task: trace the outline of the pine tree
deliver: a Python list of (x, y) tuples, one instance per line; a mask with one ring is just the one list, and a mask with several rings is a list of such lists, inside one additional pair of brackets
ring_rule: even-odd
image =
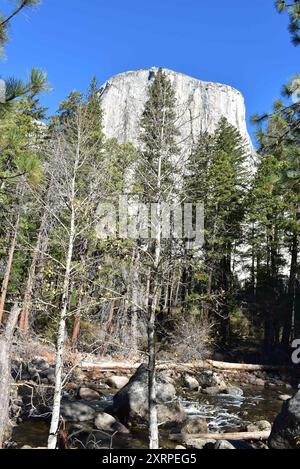
[(290, 2), (282, 0), (276, 0), (275, 5), (278, 12), (282, 13), (287, 11), (290, 19), (289, 30), (291, 34), (292, 42), (297, 47), (300, 43), (300, 0), (291, 0)]
[(207, 134), (200, 136), (199, 143), (191, 157), (189, 167), (190, 175), (187, 179), (188, 192), (193, 199), (204, 203), (205, 211), (205, 236), (204, 257), (205, 273), (207, 278), (206, 295), (206, 300), (213, 307), (214, 311), (221, 320), (221, 335), (223, 343), (227, 342), (230, 336), (229, 325), (230, 314), (233, 309), (235, 297), (234, 286), (234, 274), (232, 268), (233, 262), (237, 254), (238, 248), (242, 241), (242, 224), (244, 217), (244, 203), (247, 186), (246, 153), (243, 140), (238, 131), (223, 118), (222, 118), (213, 137)]
[(153, 241), (148, 244), (148, 255), (145, 260), (148, 266), (148, 272), (149, 292), (147, 301), (148, 315), (148, 341), (149, 363), (149, 429), (150, 449), (159, 449), (158, 422), (156, 400), (156, 343), (157, 309), (159, 305), (159, 299), (164, 268), (164, 244), (162, 238), (162, 229), (161, 224), (163, 203), (171, 203), (175, 201), (176, 171), (176, 158), (180, 152), (176, 142), (179, 133), (176, 127), (176, 101), (175, 92), (170, 81), (162, 69), (158, 69), (149, 90), (149, 98), (145, 106), (140, 125), (141, 131), (140, 137), (142, 148), (140, 155), (141, 162), (138, 166), (137, 177), (140, 199), (144, 203), (155, 204), (154, 220), (152, 217), (152, 230), (155, 234)]

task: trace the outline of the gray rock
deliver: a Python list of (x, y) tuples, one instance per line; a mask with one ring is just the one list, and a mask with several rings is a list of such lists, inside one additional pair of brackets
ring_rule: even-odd
[(112, 376), (106, 380), (106, 382), (111, 388), (119, 390), (126, 386), (128, 384), (129, 380), (127, 377), (121, 376)]
[(203, 393), (210, 396), (216, 396), (220, 394), (221, 394), (222, 391), (221, 388), (214, 386), (216, 387), (209, 387), (203, 390)]
[(267, 421), (266, 421), (262, 420), (264, 421), (259, 421), (254, 423), (247, 426), (247, 431), (250, 432), (254, 432), (259, 431), (257, 432), (271, 431), (272, 429), (272, 425)]
[(196, 435), (200, 433), (208, 433), (208, 426), (206, 421), (204, 418), (196, 416), (188, 416), (186, 420), (184, 421), (182, 426), (181, 429), (181, 433), (183, 434)]
[(94, 420), (96, 414), (96, 410), (87, 404), (79, 401), (63, 401), (61, 407), (61, 414), (63, 418), (67, 421), (72, 422), (83, 422), (90, 421)]
[(85, 400), (92, 401), (100, 399), (100, 394), (96, 391), (92, 389), (88, 388), (80, 388), (79, 392), (79, 396), (80, 398)]
[(223, 440), (224, 441), (220, 441), (215, 444), (215, 448), (213, 449), (220, 450), (236, 450), (236, 449), (230, 442)]
[(205, 371), (201, 373), (201, 374), (198, 378), (199, 383), (201, 387), (206, 388), (210, 388), (217, 387), (221, 389), (219, 390), (224, 390), (228, 387), (227, 386), (225, 382), (222, 377), (221, 377), (216, 373), (212, 371)]
[(35, 359), (31, 361), (28, 365), (28, 369), (29, 373), (35, 373), (36, 371), (41, 372), (48, 370), (50, 367), (49, 363), (41, 357), (36, 357)]
[(242, 389), (237, 387), (231, 386), (225, 389), (227, 390), (224, 390), (224, 393), (230, 396), (235, 397), (243, 397), (244, 393)]
[(188, 449), (194, 449), (201, 450), (209, 448), (215, 448), (213, 447), (217, 444), (216, 440), (210, 439), (193, 439), (187, 438), (185, 442), (186, 445)]
[[(115, 395), (113, 402), (113, 414), (117, 416), (120, 421), (126, 425), (138, 422), (147, 422), (149, 410), (148, 401), (148, 370), (146, 366), (142, 365), (124, 388)], [(166, 381), (161, 374), (157, 374), (157, 398), (159, 423), (165, 423), (173, 421), (183, 421), (186, 415), (181, 405), (176, 401), (176, 390), (173, 384)]]
[(117, 432), (123, 434), (129, 434), (130, 432), (124, 425), (119, 422), (112, 416), (106, 413), (99, 413), (96, 417), (94, 423), (95, 427), (99, 430), (101, 430), (105, 432), (109, 432), (113, 433)]
[(200, 385), (196, 378), (193, 377), (189, 375), (185, 375), (184, 379), (184, 383), (187, 388), (191, 391), (198, 391), (200, 387)]
[(54, 385), (55, 383), (55, 369), (53, 368), (49, 368), (49, 369), (41, 373), (41, 377), (44, 378), (46, 378), (48, 381), (48, 383)]
[(291, 400), (284, 402), (281, 412), (275, 421), (273, 427), (271, 435), (269, 441), (269, 447), (274, 450), (285, 449), (300, 449), (299, 443), (300, 439), (300, 390)]

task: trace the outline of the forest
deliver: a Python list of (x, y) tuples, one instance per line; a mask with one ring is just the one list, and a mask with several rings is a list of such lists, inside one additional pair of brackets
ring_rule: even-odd
[[(12, 447), (15, 440), (9, 421), (25, 430), (32, 419), (42, 427), (48, 449), (79, 447), (99, 448), (114, 447), (115, 435), (136, 434), (136, 428), (146, 428), (145, 447), (156, 449), (182, 443), (181, 449), (190, 447), (182, 434), (207, 441), (210, 434), (202, 414), (192, 421), (182, 418), (185, 429), (178, 428), (182, 404), (165, 404), (162, 395), (168, 393), (173, 401), (172, 388), (177, 379), (194, 397), (201, 387), (214, 404), (219, 393), (238, 397), (242, 381), (258, 385), (265, 381), (266, 392), (274, 392), (278, 384), (289, 390), (280, 392), (282, 400), (299, 383), (300, 311), (299, 259), (300, 251), (300, 76), (291, 77), (269, 113), (252, 117), (257, 133), (257, 148), (251, 150), (238, 130), (222, 115), (214, 133), (200, 132), (190, 153), (182, 155), (176, 93), (166, 72), (160, 67), (150, 85), (148, 98), (140, 120), (138, 142), (121, 143), (105, 136), (101, 103), (102, 84), (93, 76), (88, 90), (71, 91), (52, 116), (41, 103), (41, 97), (51, 89), (46, 73), (34, 67), (25, 83), (16, 77), (5, 80), (3, 97), (0, 89), (0, 395), (0, 447)], [(281, 444), (276, 438), (276, 429), (266, 426), (250, 425), (243, 431), (232, 424), (224, 428), (229, 440), (246, 440), (258, 445), (296, 449), (300, 439), (300, 396), (296, 394), (297, 422), (289, 434), (280, 426)], [(103, 408), (95, 421), (98, 434), (76, 426), (65, 426), (69, 414), (75, 411), (74, 403), (97, 400), (108, 393), (101, 380), (117, 391), (111, 414)], [(0, 44), (4, 51), (15, 16), (39, 3), (35, 0), (18, 0), (15, 10), (0, 16)], [(291, 48), (299, 44), (300, 1), (275, 2), (279, 13), (290, 15)], [(135, 378), (139, 400), (143, 398), (143, 416), (136, 408), (124, 409), (125, 393), (131, 394)], [(211, 440), (224, 441), (224, 430), (211, 426)], [(93, 416), (79, 421), (95, 420), (94, 409), (83, 407), (76, 411)], [(190, 209), (188, 230), (179, 209), (184, 206)], [(111, 210), (125, 200), (128, 205), (114, 217)], [(270, 416), (271, 425), (280, 411), (281, 401)], [(176, 430), (168, 436), (173, 419), (177, 422)], [(22, 446), (31, 445), (22, 435)], [(194, 242), (197, 234), (203, 242)], [(233, 432), (242, 435), (229, 438)]]

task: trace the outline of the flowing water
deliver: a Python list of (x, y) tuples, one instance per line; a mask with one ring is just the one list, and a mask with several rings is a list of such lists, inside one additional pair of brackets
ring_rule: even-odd
[[(272, 423), (280, 411), (282, 404), (278, 398), (283, 390), (275, 389), (269, 390), (257, 388), (245, 388), (243, 397), (231, 397), (227, 395), (211, 396), (199, 395), (195, 393), (187, 393), (182, 390), (181, 399), (182, 403), (188, 415), (204, 417), (208, 423), (210, 432), (238, 431), (247, 425), (262, 420), (266, 420)], [(39, 447), (45, 447), (47, 443), (49, 423), (36, 419), (32, 419), (23, 423), (14, 429), (13, 439), (19, 449), (24, 446)], [(95, 447), (112, 447), (116, 449), (136, 449), (147, 448), (147, 428), (139, 428), (129, 436), (115, 437), (110, 441), (99, 432), (94, 432), (90, 440), (90, 445), (93, 446), (93, 440), (96, 444)], [(165, 449), (174, 447), (174, 444), (169, 441), (167, 433), (162, 432), (161, 437), (161, 444)], [(110, 403), (113, 395), (108, 395), (105, 397), (106, 405)], [(87, 425), (85, 435), (87, 436), (92, 431), (92, 427)]]

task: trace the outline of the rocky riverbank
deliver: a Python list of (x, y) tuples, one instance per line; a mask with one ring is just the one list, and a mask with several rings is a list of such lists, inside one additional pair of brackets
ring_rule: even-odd
[[(157, 386), (157, 397), (162, 447), (175, 448), (179, 443), (185, 447), (207, 449), (232, 449), (237, 446), (225, 441), (217, 441), (210, 437), (210, 433), (240, 432), (242, 441), (242, 433), (265, 434), (271, 433), (273, 423), (282, 405), (282, 401), (288, 400), (295, 392), (298, 381), (285, 374), (261, 372), (199, 370), (198, 372), (165, 370), (158, 373)], [(84, 372), (79, 368), (71, 369), (66, 376), (61, 412), (63, 421), (60, 437), (60, 447), (65, 448), (124, 448), (147, 447), (148, 399), (148, 378), (147, 369), (143, 364), (135, 374), (107, 371), (96, 374), (95, 370)], [(42, 358), (37, 358), (26, 365), (14, 366), (16, 383), (13, 393), (11, 414), (16, 426), (13, 432), (9, 447), (21, 447), (46, 445), (48, 426), (51, 415), (51, 402), (54, 380), (54, 367)], [(244, 447), (251, 445), (261, 448), (267, 448), (266, 442), (248, 442), (239, 444)], [(34, 438), (34, 428), (38, 428), (39, 435), (44, 434), (44, 438)], [(196, 437), (204, 434), (205, 438)], [(252, 411), (259, 408), (257, 412)]]

